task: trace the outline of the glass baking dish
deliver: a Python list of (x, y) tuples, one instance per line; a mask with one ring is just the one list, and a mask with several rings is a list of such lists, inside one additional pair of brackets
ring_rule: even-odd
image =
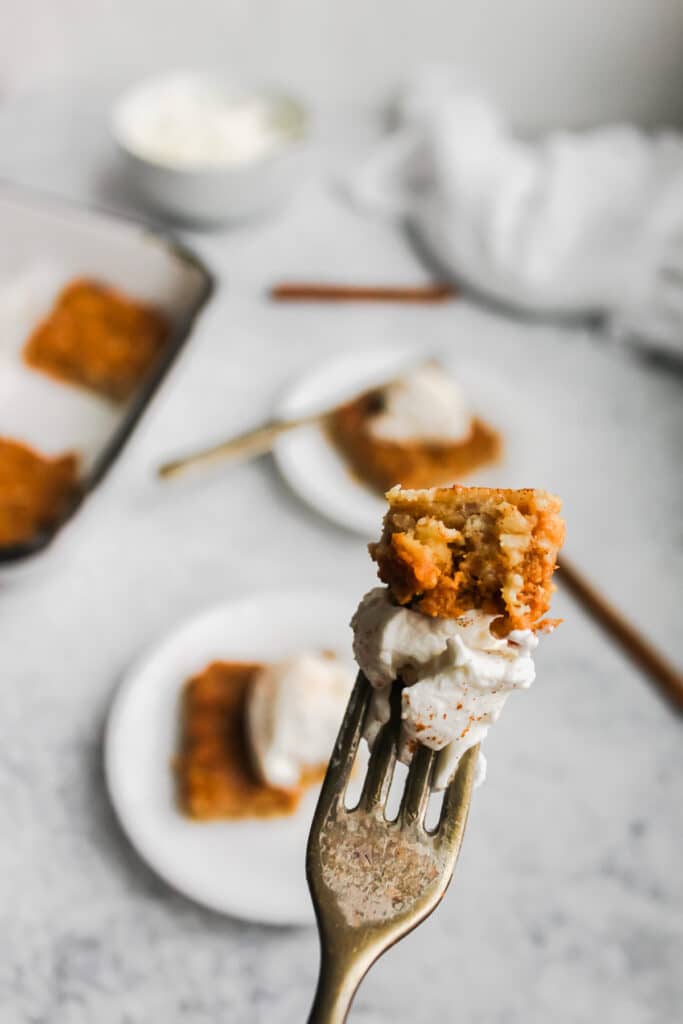
[[(170, 238), (134, 221), (45, 196), (13, 185), (0, 183), (0, 436), (24, 443), (48, 456), (76, 450), (79, 455), (79, 492), (58, 521), (18, 544), (0, 546), (0, 566), (14, 565), (46, 548), (64, 523), (71, 518), (109, 469), (126, 442), (184, 344), (214, 288), (214, 278), (197, 256)], [(129, 297), (158, 308), (169, 323), (169, 335), (154, 366), (125, 401), (115, 403), (85, 388), (67, 384), (28, 367), (22, 358), (22, 348), (35, 326), (48, 314), (57, 295), (67, 283), (81, 277), (104, 283)]]

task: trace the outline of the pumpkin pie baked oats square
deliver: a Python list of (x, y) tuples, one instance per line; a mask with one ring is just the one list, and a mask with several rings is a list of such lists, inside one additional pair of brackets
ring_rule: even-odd
[(0, 546), (6, 547), (27, 542), (43, 530), (51, 527), (61, 520), (79, 494), (78, 470), (78, 457), (74, 452), (52, 457), (45, 456), (19, 441), (0, 436)]
[(129, 397), (155, 364), (169, 338), (170, 326), (164, 315), (154, 307), (130, 298), (122, 293), (97, 281), (83, 278), (71, 281), (58, 296), (49, 315), (32, 333), (23, 350), (24, 361), (31, 367), (63, 381), (84, 387), (114, 401), (122, 401)]
[[(352, 620), (355, 659), (373, 690), (363, 730), (371, 750), (385, 723), (391, 719), (395, 699), (401, 702), (398, 759), (409, 765), (420, 744), (438, 752), (432, 785), (439, 790), (449, 784), (464, 753), (484, 740), (512, 692), (529, 689), (535, 678), (534, 654), (541, 632), (551, 632), (559, 620), (540, 619), (548, 611), (558, 550), (565, 537), (559, 498), (544, 491), (455, 487), (405, 491), (398, 487), (387, 493), (389, 505), (380, 541), (369, 546), (386, 586), (374, 588), (363, 597)], [(477, 780), (484, 780), (486, 761), (479, 750)]]
[(348, 668), (331, 654), (302, 653), (270, 663), (214, 662), (186, 683), (182, 699), (180, 752), (175, 764), (180, 808), (195, 819), (269, 817), (294, 813), (307, 787), (322, 779), (354, 679)]
[(327, 433), (356, 477), (380, 493), (397, 484), (412, 488), (422, 488), (451, 483), (500, 458), (503, 448), (502, 438), (496, 430), (470, 411), (456, 382), (439, 365), (427, 364), (386, 385), (368, 390), (333, 411), (327, 419)]
[(303, 787), (280, 789), (269, 786), (259, 779), (252, 764), (245, 719), (248, 693), (262, 665), (258, 663), (214, 662), (186, 683), (182, 701), (180, 752), (175, 764), (179, 805), (185, 814), (199, 820), (224, 818), (268, 817), (292, 813), (300, 801)]
[(387, 493), (389, 509), (384, 519), (381, 540), (369, 546), (381, 580), (387, 584), (395, 601), (431, 617), (456, 618), (474, 608), (497, 617), (496, 627), (501, 636), (513, 630), (542, 628), (541, 618), (548, 610), (553, 590), (552, 577), (565, 532), (560, 499), (544, 490), (522, 489), (469, 488), (459, 485), (425, 490), (407, 490), (397, 486)]

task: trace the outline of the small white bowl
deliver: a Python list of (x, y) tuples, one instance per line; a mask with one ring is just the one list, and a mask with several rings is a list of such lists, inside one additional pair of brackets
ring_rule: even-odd
[[(181, 221), (202, 225), (241, 221), (267, 213), (287, 200), (306, 176), (309, 162), (308, 115), (303, 105), (293, 97), (271, 88), (237, 86), (221, 76), (203, 73), (185, 72), (154, 77), (134, 86), (123, 94), (114, 105), (111, 118), (111, 130), (132, 185), (150, 206)], [(236, 160), (223, 160), (215, 154), (205, 160), (157, 153), (151, 145), (141, 144), (141, 120), (155, 116), (154, 103), (165, 104), (168, 115), (169, 90), (175, 90), (182, 104), (182, 90), (207, 89), (233, 100), (254, 100), (266, 106), (280, 135), (278, 141), (261, 153)]]

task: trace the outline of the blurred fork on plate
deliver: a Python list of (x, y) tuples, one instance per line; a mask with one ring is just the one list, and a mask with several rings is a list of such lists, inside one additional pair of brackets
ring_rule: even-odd
[(362, 977), (381, 954), (426, 918), (439, 903), (451, 879), (466, 825), (479, 747), (473, 747), (463, 755), (456, 775), (445, 792), (439, 819), (435, 829), (428, 828), (425, 819), (437, 753), (419, 745), (410, 766), (397, 818), (389, 822), (386, 817), (386, 803), (393, 775), (400, 724), (400, 685), (393, 686), (391, 719), (378, 735), (371, 754), (360, 800), (354, 809), (346, 809), (345, 796), (373, 690), (363, 674), (359, 673), (328, 767), (311, 828), (307, 853), (307, 876), (316, 912), (321, 946), (320, 975), (309, 1024), (342, 1024)]
[[(177, 476), (192, 468), (197, 468), (225, 460), (243, 460), (262, 455), (270, 451), (279, 436), (302, 426), (325, 422), (339, 407), (339, 402), (335, 405), (318, 411), (286, 419), (274, 419), (220, 442), (165, 462), (158, 467), (158, 475), (162, 478), (169, 478)], [(397, 375), (380, 383), (369, 383), (364, 387), (359, 389), (359, 393), (370, 387), (378, 391), (387, 389), (401, 380), (411, 372), (423, 366), (438, 363), (434, 358), (422, 358), (405, 365)], [(348, 401), (358, 396), (345, 396), (341, 403)]]

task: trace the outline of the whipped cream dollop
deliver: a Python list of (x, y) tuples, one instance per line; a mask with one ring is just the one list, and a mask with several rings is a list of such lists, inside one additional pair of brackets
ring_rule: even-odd
[(369, 430), (376, 439), (389, 441), (418, 440), (428, 442), (447, 442), (465, 440), (472, 432), (472, 418), (460, 388), (442, 368), (432, 363), (416, 369), (400, 379), (387, 385), (383, 390), (384, 409), (371, 418)]
[(330, 756), (353, 684), (353, 675), (348, 667), (334, 658), (306, 653), (264, 666), (250, 688), (246, 714), (247, 731), (256, 767), (263, 780), (273, 787), (288, 788), (298, 785), (304, 770), (324, 765)]
[(255, 93), (233, 94), (219, 83), (205, 77), (179, 73), (145, 83), (121, 102), (116, 114), (116, 127), (126, 146), (142, 157), (171, 166), (190, 168), (235, 166), (263, 158), (288, 141), (275, 115), (273, 104), (268, 98)]
[[(409, 764), (418, 743), (443, 753), (437, 762), (435, 786), (442, 789), (450, 781), (464, 752), (484, 739), (491, 724), (497, 720), (512, 690), (529, 688), (535, 677), (533, 654), (539, 640), (530, 629), (514, 631), (502, 639), (489, 630), (494, 617), (474, 610), (454, 619), (433, 618), (393, 603), (387, 588), (377, 587), (364, 596), (353, 618), (354, 651), (358, 664), (374, 689), (365, 735), (371, 747), (384, 722), (389, 721), (392, 685), (399, 676), (404, 684), (401, 696), (402, 727), (399, 748), (399, 760)], [(480, 778), (485, 768), (482, 763), (479, 767)]]

